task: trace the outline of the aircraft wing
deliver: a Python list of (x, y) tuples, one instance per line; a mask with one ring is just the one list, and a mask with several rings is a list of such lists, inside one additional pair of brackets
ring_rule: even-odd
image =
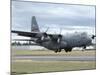
[[(11, 32), (13, 33), (17, 33), (18, 35), (27, 37), (36, 38), (43, 38), (41, 37), (46, 38), (48, 35), (50, 37), (49, 40), (52, 40), (56, 42), (60, 42), (60, 41), (62, 37), (62, 35), (60, 34), (50, 34), (39, 32), (31, 32), (19, 31), (12, 30)], [(43, 41), (43, 40), (42, 39), (42, 41)]]
[(14, 39), (11, 41), (34, 41), (34, 39)]
[(10, 32), (15, 33), (16, 33), (21, 36), (30, 37), (36, 37), (36, 35), (40, 32), (31, 32), (19, 31), (13, 30)]

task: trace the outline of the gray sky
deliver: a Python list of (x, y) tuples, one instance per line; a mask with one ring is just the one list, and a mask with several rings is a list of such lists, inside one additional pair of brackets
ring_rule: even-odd
[(28, 2), (12, 1), (12, 28), (13, 30), (30, 31), (31, 29), (31, 18), (32, 16), (36, 16), (37, 21), (41, 31), (45, 31), (47, 27), (50, 27), (48, 31), (48, 32), (52, 32), (57, 31), (57, 33), (60, 29), (60, 27), (63, 31), (61, 32), (64, 33), (70, 31), (83, 31), (91, 33), (94, 33), (95, 29), (94, 26), (95, 28), (95, 6), (91, 6), (77, 5), (60, 4), (43, 3)]

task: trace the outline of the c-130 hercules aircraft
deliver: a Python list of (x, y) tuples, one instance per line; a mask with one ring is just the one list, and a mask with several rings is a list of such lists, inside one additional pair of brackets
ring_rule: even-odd
[(31, 31), (31, 32), (18, 31), (14, 30), (10, 31), (13, 33), (16, 33), (20, 36), (31, 37), (31, 39), (23, 39), (21, 40), (31, 41), (35, 42), (37, 45), (42, 46), (50, 50), (52, 50), (57, 53), (57, 52), (61, 52), (62, 48), (63, 50), (64, 48), (65, 52), (71, 52), (72, 50), (72, 48), (77, 47), (83, 47), (85, 50), (86, 46), (92, 45), (92, 39), (96, 38), (95, 37), (95, 35), (92, 35), (91, 37), (85, 33), (84, 32), (82, 33), (76, 33), (64, 35), (60, 34), (62, 33), (58, 34), (50, 34), (46, 33), (48, 29), (44, 32), (40, 32), (37, 22), (35, 16), (32, 16)]

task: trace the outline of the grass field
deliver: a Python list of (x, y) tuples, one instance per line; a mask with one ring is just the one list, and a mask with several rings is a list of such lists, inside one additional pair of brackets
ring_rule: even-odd
[(61, 56), (59, 55), (72, 56), (83, 56), (81, 55), (86, 56), (95, 56), (96, 52), (95, 50), (85, 51), (74, 51), (66, 53), (67, 52), (63, 51), (59, 53), (55, 53), (54, 51), (46, 50), (40, 50), (42, 51), (38, 50), (12, 50), (12, 55), (28, 55), (39, 56), (43, 55), (41, 56), (45, 55), (43, 56), (48, 55), (48, 56), (50, 55), (54, 56), (53, 55)]
[(50, 72), (56, 72), (61, 71), (59, 72), (63, 71), (67, 71), (82, 70), (86, 70), (95, 69), (96, 68), (95, 61), (16, 61), (12, 63), (12, 70), (11, 68), (12, 72), (12, 75), (15, 75), (18, 74), (16, 75), (28, 73), (30, 74), (31, 73), (35, 73)]
[[(11, 65), (12, 65), (11, 68), (12, 75), (18, 75), (28, 73), (35, 73), (50, 72), (55, 72), (68, 71), (83, 70), (88, 70), (95, 69), (96, 67), (96, 62), (94, 61), (40, 61), (24, 60), (15, 60), (17, 61), (13, 61)], [(40, 56), (47, 56), (45, 55), (50, 56), (48, 55), (53, 56), (53, 55), (56, 56), (65, 56), (63, 55), (68, 56), (95, 56), (96, 52), (95, 50), (85, 51), (74, 51), (66, 53), (67, 52), (63, 51), (59, 53), (54, 53), (53, 51), (47, 50), (40, 50), (42, 51), (38, 50), (12, 50), (12, 58), (14, 54), (15, 55), (25, 55)]]

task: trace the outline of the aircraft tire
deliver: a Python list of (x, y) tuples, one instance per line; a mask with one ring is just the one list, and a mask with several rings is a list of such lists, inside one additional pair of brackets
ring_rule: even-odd
[(57, 50), (53, 51), (56, 53), (59, 51)]
[(63, 50), (65, 50), (65, 52), (71, 52), (72, 50), (72, 48), (68, 48)]
[(69, 52), (67, 49), (64, 49), (66, 53)]

